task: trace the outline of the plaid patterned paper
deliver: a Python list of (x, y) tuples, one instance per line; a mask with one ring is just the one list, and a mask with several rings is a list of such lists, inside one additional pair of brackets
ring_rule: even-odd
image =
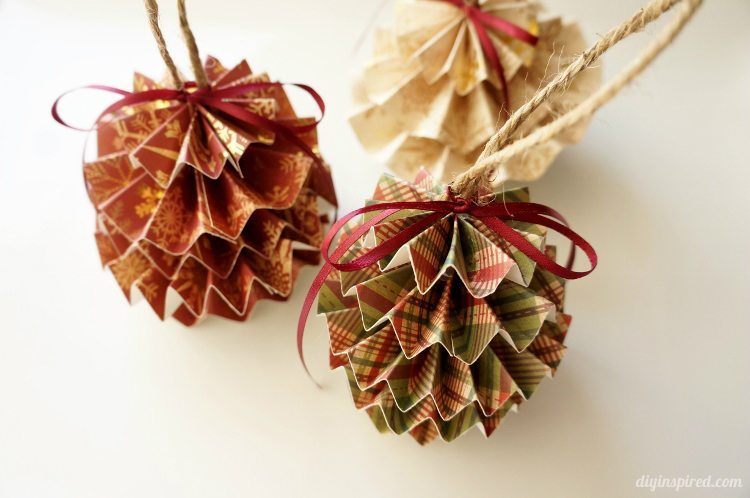
[(365, 409), (379, 432), (393, 432), (397, 434), (403, 434), (407, 432), (422, 445), (429, 443), (439, 437), (447, 442), (452, 442), (474, 426), (480, 426), (486, 436), (490, 436), (509, 412), (515, 410), (518, 403), (514, 400), (509, 400), (494, 414), (488, 417), (483, 416), (474, 406), (468, 406), (457, 415), (450, 420), (446, 421), (434, 416), (434, 409), (429, 402), (424, 402), (413, 410), (406, 412), (394, 409), (391, 400), (386, 400), (382, 403)]
[[(563, 313), (564, 281), (539, 268), (487, 229), (482, 222), (464, 215), (446, 216), (408, 244), (411, 257), (406, 264), (392, 268), (376, 264), (354, 276), (344, 272), (332, 272), (320, 293), (318, 312), (326, 314), (331, 344), (331, 368), (345, 368), (355, 406), (367, 412), (379, 430), (411, 435), (422, 445), (439, 437), (449, 442), (477, 424), (489, 436), (508, 413), (531, 396), (544, 378), (553, 375), (564, 356), (564, 341), (571, 318)], [(423, 173), (415, 185), (385, 175), (378, 184), (375, 201), (425, 200), (444, 191)], [(373, 230), (377, 242), (423, 214), (406, 213), (383, 222)], [(532, 225), (518, 223), (515, 228), (537, 247), (544, 248), (544, 230)], [(528, 202), (528, 192), (522, 190), (505, 193), (505, 202)], [(362, 254), (366, 247), (364, 240), (354, 246), (346, 259)], [(554, 258), (554, 247), (545, 249)]]
[[(328, 217), (318, 211), (319, 198), (335, 205), (336, 199), (328, 167), (318, 164), (282, 137), (189, 102), (149, 102), (124, 107), (96, 131), (99, 157), (83, 166), (88, 193), (97, 211), (96, 241), (103, 264), (109, 267), (129, 301), (135, 287), (163, 320), (166, 313), (166, 299), (169, 289), (182, 300), (174, 317), (190, 326), (210, 313), (236, 320), (245, 320), (259, 299), (287, 300), (301, 265), (319, 263), (318, 249)], [(272, 87), (245, 93), (233, 102), (247, 111), (294, 126), (311, 123), (310, 119), (297, 117), (282, 87)], [(211, 88), (270, 81), (267, 74), (253, 74), (246, 61), (228, 69), (212, 57), (205, 62)], [(164, 88), (163, 84), (137, 74), (133, 85), (136, 91)], [(313, 150), (318, 150), (315, 130), (299, 136)]]
[[(424, 293), (450, 268), (454, 268), (474, 296), (483, 297), (489, 294), (507, 277), (525, 284), (529, 282), (535, 265), (522, 253), (502, 240), (479, 220), (463, 215), (456, 217), (449, 215), (408, 243), (409, 256), (420, 292)], [(423, 170), (418, 177), (418, 185), (408, 183), (389, 175), (382, 175), (371, 203), (401, 201), (425, 201), (434, 200), (445, 193), (444, 187), (434, 182)], [(378, 244), (420, 219), (425, 214), (402, 212), (389, 218), (385, 222), (375, 226), (373, 231)], [(543, 232), (538, 226), (516, 223), (512, 225), (537, 247), (541, 249), (543, 242)], [(503, 193), (497, 201), (508, 202), (528, 202), (528, 193), (524, 188)], [(383, 270), (391, 258), (386, 258), (380, 266)]]

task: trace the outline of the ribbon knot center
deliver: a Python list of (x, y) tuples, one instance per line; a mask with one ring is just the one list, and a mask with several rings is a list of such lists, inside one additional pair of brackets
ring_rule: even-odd
[(473, 20), (475, 14), (478, 9), (475, 5), (468, 3), (463, 3), (465, 4), (461, 7), (464, 12), (464, 13), (469, 19)]
[(182, 97), (186, 102), (194, 105), (199, 104), (206, 95), (206, 92), (201, 90), (191, 91), (183, 90), (183, 94)]
[(454, 213), (459, 214), (468, 213), (472, 206), (468, 200), (461, 198), (456, 199), (456, 204), (453, 209)]
[(472, 203), (468, 200), (458, 196), (455, 194), (449, 185), (446, 190), (446, 194), (448, 198), (453, 204), (453, 212), (456, 214), (461, 214), (466, 213), (470, 211), (472, 207)]

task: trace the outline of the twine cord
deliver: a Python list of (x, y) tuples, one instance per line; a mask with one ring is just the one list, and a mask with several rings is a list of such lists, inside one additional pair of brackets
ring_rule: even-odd
[(149, 25), (158, 47), (161, 56), (167, 68), (175, 88), (181, 88), (183, 84), (179, 71), (172, 57), (167, 48), (166, 42), (159, 25), (159, 8), (156, 0), (144, 0), (144, 4), (146, 9)]
[(196, 41), (188, 22), (185, 4), (185, 0), (178, 0), (178, 11), (180, 27), (186, 44), (188, 49), (191, 64), (194, 74), (197, 86), (200, 88), (207, 88), (209, 85), (206, 73), (203, 67)]
[[(157, 0), (144, 0), (144, 4), (146, 9), (149, 25), (157, 44), (161, 56), (166, 66), (175, 88), (182, 89), (184, 84), (179, 71), (168, 49), (162, 32), (159, 25), (159, 9)], [(188, 51), (197, 86), (200, 88), (205, 88), (209, 86), (208, 80), (204, 69), (202, 65), (199, 52), (196, 41), (188, 22), (185, 4), (185, 0), (178, 0), (178, 13), (180, 26)]]
[[(475, 199), (479, 193), (490, 188), (493, 181), (502, 181), (506, 178), (492, 178), (498, 168), (514, 156), (554, 137), (569, 126), (589, 117), (617, 94), (646, 68), (676, 37), (692, 17), (703, 0), (651, 0), (648, 4), (622, 23), (608, 32), (596, 43), (584, 52), (512, 115), (488, 142), (474, 166), (456, 178), (452, 184), (453, 191), (467, 199)], [(614, 78), (573, 109), (523, 138), (511, 143), (513, 135), (530, 115), (555, 92), (567, 88), (579, 74), (594, 63), (601, 55), (627, 37), (659, 18), (677, 4), (682, 4), (678, 14), (637, 58)]]

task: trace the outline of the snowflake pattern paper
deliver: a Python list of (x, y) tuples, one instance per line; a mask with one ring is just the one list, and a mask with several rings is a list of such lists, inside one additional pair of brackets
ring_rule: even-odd
[[(174, 317), (190, 326), (209, 314), (244, 321), (259, 299), (287, 300), (300, 267), (320, 261), (317, 253), (327, 216), (319, 211), (319, 198), (334, 206), (336, 199), (328, 166), (306, 155), (284, 137), (192, 103), (157, 101), (123, 107), (97, 130), (98, 159), (83, 165), (86, 185), (97, 212), (96, 238), (103, 265), (108, 266), (128, 299), (132, 298), (132, 289), (136, 287), (162, 319), (166, 316), (168, 293), (179, 298)], [(297, 117), (282, 87), (273, 86), (246, 93), (232, 102), (260, 116), (292, 127), (312, 123), (311, 119)], [(228, 70), (215, 58), (207, 58), (205, 67), (212, 89), (268, 81), (266, 74), (254, 74), (245, 61)], [(162, 84), (136, 73), (134, 85), (135, 92), (164, 88)], [(317, 137), (314, 129), (298, 136), (317, 154)]]

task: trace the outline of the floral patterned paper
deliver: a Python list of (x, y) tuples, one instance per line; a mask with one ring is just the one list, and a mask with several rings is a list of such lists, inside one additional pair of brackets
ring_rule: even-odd
[[(504, 122), (506, 115), (503, 111), (513, 112), (526, 102), (575, 56), (587, 47), (578, 26), (557, 17), (544, 17), (539, 2), (528, 0), (486, 0), (472, 2), (482, 11), (511, 22), (539, 38), (538, 44), (532, 46), (488, 28), (488, 32), (501, 61), (508, 84), (509, 102), (505, 102), (498, 77), (492, 69), (483, 51), (474, 26), (463, 11), (450, 3), (439, 0), (398, 0), (394, 28), (375, 32), (373, 58), (364, 68), (354, 87), (355, 112), (349, 121), (366, 149), (384, 154), (390, 167), (399, 175), (411, 178), (421, 168), (426, 168), (436, 177), (449, 180), (473, 164), (486, 142)], [(541, 145), (507, 164), (507, 178), (528, 181), (538, 178), (564, 146), (581, 140), (587, 126), (587, 121), (572, 126), (553, 140)], [(582, 101), (600, 85), (600, 71), (591, 67), (564, 91), (549, 100), (518, 130), (518, 136), (526, 135)]]

